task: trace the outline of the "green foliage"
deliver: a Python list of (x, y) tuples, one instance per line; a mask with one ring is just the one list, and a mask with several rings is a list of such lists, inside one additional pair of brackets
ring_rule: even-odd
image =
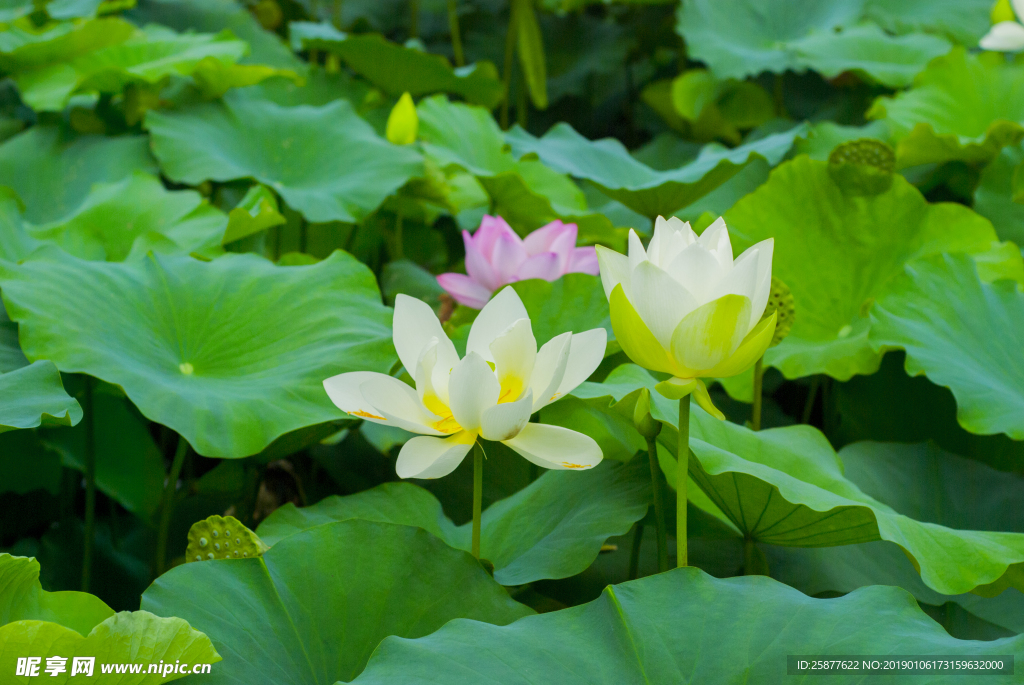
[[(691, 567), (605, 589), (600, 598), (583, 606), (522, 620), (502, 628), (465, 620), (455, 621), (433, 635), (413, 641), (388, 638), (375, 653), (358, 683), (402, 683), (423, 682), (416, 674), (444, 672), (447, 683), (473, 683), (482, 671), (506, 683), (528, 683), (532, 673), (542, 672), (564, 683), (670, 682), (683, 674), (704, 675), (727, 682), (776, 678), (786, 654), (885, 654), (901, 648), (919, 654), (957, 653), (960, 644), (920, 611), (910, 594), (896, 588), (868, 587), (836, 599), (813, 599), (769, 579), (754, 577), (719, 580)], [(1020, 653), (1024, 639), (1018, 636), (991, 643), (969, 643), (979, 654)], [(848, 676), (819, 676), (821, 682), (840, 683)]]
[(890, 282), (909, 261), (940, 252), (982, 252), (988, 250), (997, 237), (990, 223), (964, 207), (951, 203), (930, 205), (916, 188), (897, 175), (888, 191), (864, 197), (858, 187), (852, 192), (837, 183), (827, 163), (800, 157), (777, 168), (768, 182), (736, 204), (725, 216), (738, 248), (744, 248), (766, 238), (776, 238), (773, 272), (789, 286), (799, 313), (786, 340), (766, 353), (766, 361), (791, 379), (821, 372), (843, 381), (858, 373), (870, 373), (877, 369), (881, 357), (867, 341), (871, 323), (868, 314), (874, 300), (889, 292)]
[(1024, 439), (1024, 370), (1018, 342), (1024, 338), (1024, 293), (1017, 282), (1002, 280), (990, 285), (981, 281), (973, 260), (963, 256), (944, 255), (908, 265), (887, 294), (872, 308), (871, 345), (877, 349), (904, 349), (907, 353), (907, 372), (911, 375), (926, 374), (934, 383), (949, 387), (957, 399), (959, 423), (968, 431), (982, 434), (1005, 433), (1018, 440)]
[(97, 597), (82, 592), (45, 592), (39, 582), (39, 563), (34, 559), (0, 554), (0, 627), (19, 621), (47, 621), (77, 632), (81, 635), (88, 635), (97, 625), (114, 616), (114, 612)]
[[(150, 112), (145, 123), (152, 136), (154, 152), (167, 176), (177, 181), (195, 184), (208, 180), (223, 181), (252, 178), (273, 188), (282, 198), (311, 221), (359, 221), (378, 208), (385, 198), (422, 170), (422, 158), (414, 151), (387, 143), (342, 100), (320, 107), (283, 107), (265, 100), (229, 96), (221, 103), (204, 104), (174, 113)], [(312, 138), (305, 134), (310, 128), (322, 131), (320, 137)]]
[(380, 640), (391, 634), (413, 639), (427, 635), (455, 617), (503, 625), (533, 612), (512, 600), (471, 555), (450, 548), (424, 530), (408, 526), (366, 521), (344, 521), (315, 527), (280, 541), (259, 558), (186, 564), (161, 577), (143, 596), (143, 607), (159, 615), (179, 614), (208, 635), (225, 661), (206, 679), (212, 682), (258, 682), (274, 683), (350, 681), (360, 673)]
[[(170, 257), (152, 256), (120, 264), (82, 261), (51, 251), (16, 267), (4, 267), (0, 280), (6, 309), (21, 326), (21, 343), (32, 357), (52, 359), (67, 372), (84, 372), (120, 386), (145, 416), (179, 431), (201, 455), (238, 458), (256, 454), (285, 432), (342, 417), (322, 391), (321, 379), (344, 371), (371, 368), (387, 371), (394, 359), (390, 343), (389, 312), (381, 305), (376, 285), (367, 269), (342, 252), (309, 267), (279, 267), (252, 255), (227, 255), (208, 264), (185, 256)], [(106, 292), (122, 292), (122, 297), (109, 303)], [(290, 302), (290, 308), (274, 307), (275, 302)]]

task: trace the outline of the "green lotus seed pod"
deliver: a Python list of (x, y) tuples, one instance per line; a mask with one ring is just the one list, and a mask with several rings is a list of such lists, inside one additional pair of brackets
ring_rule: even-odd
[(780, 279), (774, 276), (771, 280), (771, 289), (769, 298), (762, 319), (771, 316), (773, 312), (777, 312), (776, 327), (770, 346), (778, 345), (790, 333), (795, 317), (795, 305), (793, 296), (788, 286)]
[(188, 535), (188, 545), (185, 557), (189, 562), (206, 560), (259, 556), (269, 548), (259, 537), (233, 517), (224, 517), (215, 515), (192, 525)]
[(895, 155), (892, 148), (882, 141), (865, 138), (841, 144), (834, 149), (829, 158), (828, 167), (831, 177), (844, 192), (850, 195), (875, 195), (885, 192), (891, 187), (895, 165)]

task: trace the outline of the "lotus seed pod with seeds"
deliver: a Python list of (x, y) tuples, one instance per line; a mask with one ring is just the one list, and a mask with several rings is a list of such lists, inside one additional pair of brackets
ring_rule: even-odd
[(884, 142), (874, 139), (865, 138), (841, 144), (832, 151), (829, 158), (829, 174), (846, 195), (875, 195), (885, 192), (891, 187), (895, 165), (895, 155), (893, 149)]
[(193, 524), (188, 534), (188, 544), (185, 557), (187, 562), (221, 559), (247, 558), (259, 556), (269, 548), (258, 536), (233, 517), (224, 517), (215, 515)]
[(792, 328), (795, 318), (795, 305), (793, 296), (788, 286), (779, 278), (772, 276), (771, 281), (771, 289), (768, 301), (762, 318), (770, 317), (773, 313), (777, 314), (775, 331), (770, 346), (776, 346), (788, 335)]

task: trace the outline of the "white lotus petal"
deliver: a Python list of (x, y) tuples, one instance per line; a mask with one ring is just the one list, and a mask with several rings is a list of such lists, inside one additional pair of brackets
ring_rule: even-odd
[(762, 304), (759, 311), (755, 311), (753, 302), (758, 286), (760, 251), (752, 248), (744, 252), (736, 261), (733, 268), (728, 273), (709, 289), (707, 297), (710, 302), (728, 294), (742, 295), (752, 301), (751, 322), (749, 327), (745, 329), (744, 334), (759, 320), (764, 309), (764, 304)]
[(603, 246), (597, 245), (596, 250), (602, 284), (608, 299), (617, 284), (622, 284), (625, 293), (628, 297), (630, 292), (629, 281), (630, 270), (628, 257)]
[(411, 439), (403, 445), (396, 462), (396, 471), (399, 477), (430, 479), (443, 477), (455, 470), (475, 443), (476, 436), (466, 431), (461, 431), (447, 438), (426, 437), (422, 436)]
[(529, 319), (521, 319), (491, 343), (490, 349), (495, 365), (495, 371), (501, 390), (498, 402), (508, 402), (518, 400), (528, 388), (532, 375), (537, 353), (537, 343), (532, 331)]
[(516, 437), (503, 442), (529, 461), (545, 468), (556, 470), (579, 470), (588, 469), (599, 464), (603, 456), (597, 443), (588, 436), (562, 427), (544, 424), (528, 423)]
[(634, 270), (639, 263), (648, 259), (646, 252), (639, 237), (633, 229), (630, 229), (628, 239), (628, 255), (630, 274)]
[(733, 253), (730, 238), (726, 224), (723, 218), (719, 217), (716, 221), (706, 228), (697, 241), (707, 248), (709, 252), (716, 257), (722, 269), (727, 271), (733, 265)]
[(552, 397), (558, 390), (562, 382), (566, 369), (571, 347), (572, 333), (566, 332), (553, 338), (543, 345), (538, 352), (530, 385), (534, 398), (533, 412), (550, 403)]
[(476, 432), (480, 429), (482, 411), (497, 404), (500, 392), (498, 380), (488, 364), (478, 353), (471, 352), (453, 368), (449, 382), (449, 406), (455, 420), (464, 430)]
[(393, 341), (400, 360), (410, 375), (414, 374), (423, 349), (435, 338), (438, 343), (438, 366), (448, 369), (452, 368), (459, 358), (454, 346), (448, 338), (434, 312), (426, 303), (403, 294), (399, 294), (396, 299), (393, 322)]
[(443, 378), (443, 385), (439, 387), (435, 380), (434, 372), (437, 367), (437, 352), (438, 346), (436, 340), (425, 348), (416, 367), (413, 377), (416, 385), (416, 389), (421, 401), (428, 411), (440, 416), (447, 415), (448, 393), (447, 389), (448, 373)]
[(979, 46), (986, 50), (1013, 52), (1024, 50), (1024, 25), (1013, 21), (1006, 21), (995, 24), (979, 42)]
[(556, 392), (550, 401), (557, 399), (569, 393), (593, 374), (604, 358), (607, 345), (607, 331), (602, 328), (598, 328), (571, 335), (568, 357), (564, 374)]
[(500, 335), (504, 333), (515, 323), (521, 319), (529, 319), (528, 314), (517, 293), (510, 287), (506, 287), (494, 296), (480, 312), (473, 323), (468, 337), (466, 351), (480, 355), (486, 361), (494, 361), (490, 349), (491, 343)]
[[(717, 258), (702, 244), (697, 242), (683, 249), (664, 270), (676, 281), (692, 295), (698, 306), (709, 301), (708, 294), (710, 287), (724, 276), (727, 271), (723, 269)], [(635, 306), (641, 297), (638, 296), (630, 300)]]
[(697, 236), (694, 232), (689, 222), (685, 222), (674, 216), (667, 220), (660, 216), (656, 219), (654, 235), (647, 249), (648, 259), (663, 268), (683, 249), (697, 240)]
[(1011, 0), (1011, 3), (1018, 21), (1024, 22), (1024, 0)]
[(650, 262), (642, 262), (634, 271), (631, 278), (633, 286), (633, 296), (630, 300), (637, 312), (657, 339), (666, 349), (670, 348), (672, 334), (681, 319), (698, 306), (697, 300), (686, 288), (664, 271)]
[(489, 408), (482, 413), (480, 433), (484, 439), (498, 441), (508, 440), (519, 434), (528, 422), (533, 411), (534, 398), (531, 391), (527, 390), (526, 394), (518, 401), (501, 403)]
[(400, 380), (383, 374), (373, 374), (361, 382), (359, 389), (363, 397), (376, 409), (377, 415), (386, 420), (374, 422), (393, 426), (417, 433), (432, 435), (443, 435), (431, 425), (440, 418), (427, 411), (415, 390)]
[(752, 315), (751, 330), (763, 314), (771, 293), (772, 264), (774, 245), (774, 238), (770, 238), (753, 245), (748, 251), (756, 248), (758, 252), (758, 278), (752, 298)]
[(349, 372), (331, 377), (323, 381), (324, 388), (332, 402), (345, 413), (361, 418), (386, 425), (388, 423), (372, 403), (364, 397), (360, 389), (362, 383), (371, 378), (385, 375), (374, 372)]

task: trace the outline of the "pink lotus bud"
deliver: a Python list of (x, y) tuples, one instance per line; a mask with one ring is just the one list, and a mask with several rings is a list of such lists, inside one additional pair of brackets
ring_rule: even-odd
[(485, 216), (475, 234), (462, 231), (466, 254), (465, 263), (467, 274), (446, 273), (437, 277), (438, 283), (460, 304), (477, 309), (481, 309), (493, 293), (508, 283), (534, 278), (553, 281), (565, 274), (577, 272), (596, 275), (600, 272), (594, 247), (576, 247), (578, 228), (575, 224), (566, 224), (557, 220), (537, 229), (522, 240), (501, 217)]

